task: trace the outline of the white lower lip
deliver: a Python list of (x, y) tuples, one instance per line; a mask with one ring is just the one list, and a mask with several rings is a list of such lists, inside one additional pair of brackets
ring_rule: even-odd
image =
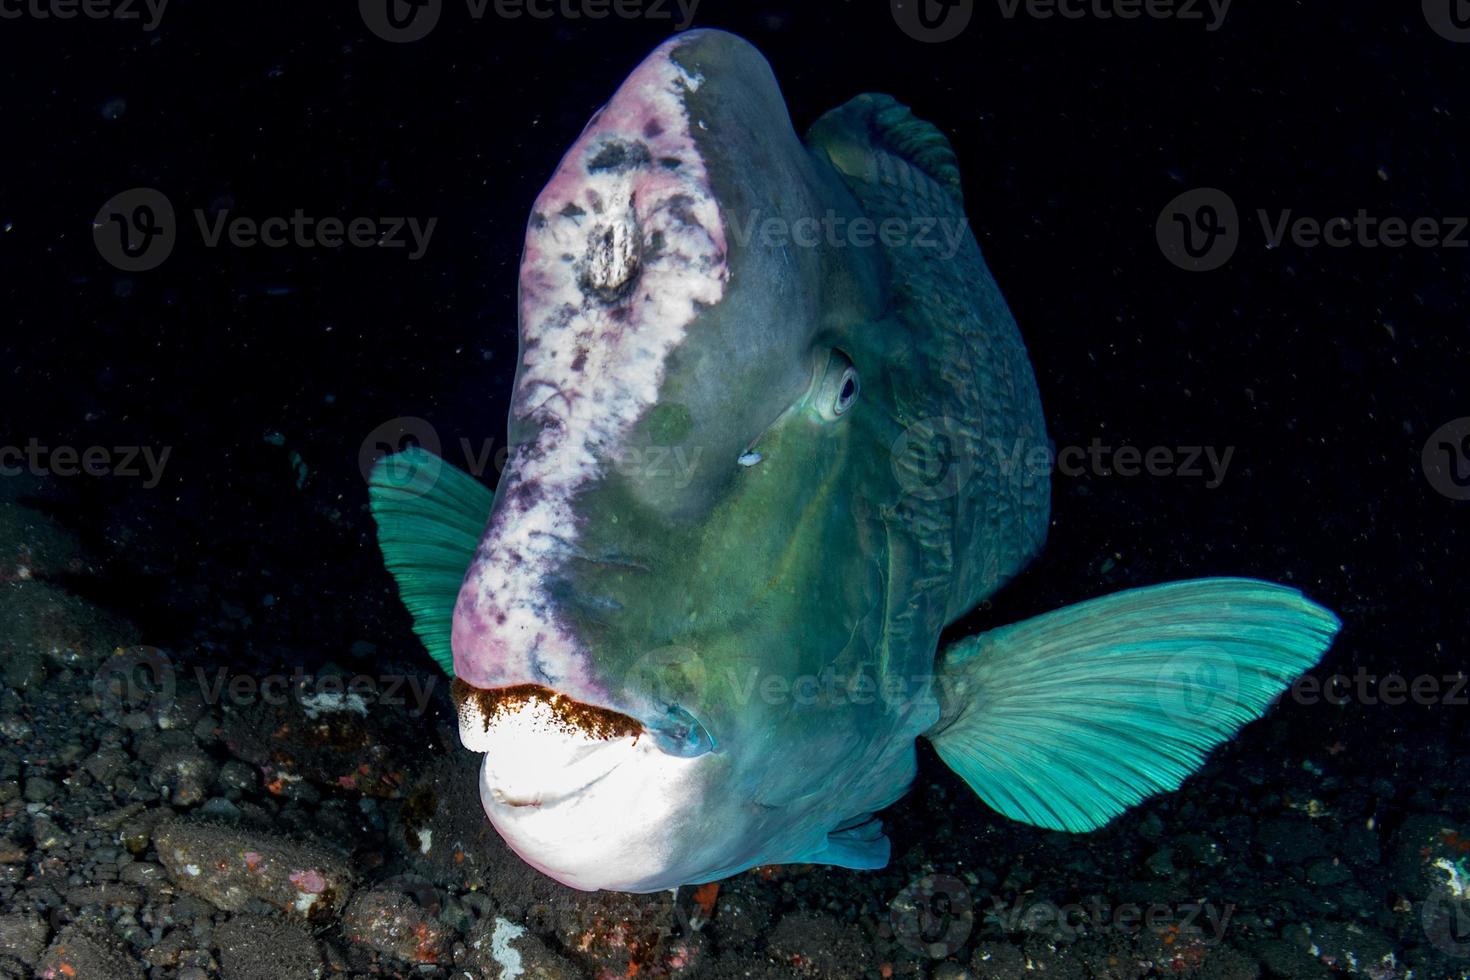
[(498, 711), (488, 722), (480, 717), (474, 701), (467, 701), (461, 717), (461, 738), (467, 748), (486, 754), (481, 783), (491, 802), (511, 808), (550, 807), (589, 788), (627, 760), (637, 739), (631, 736), (603, 737), (585, 732), (565, 722), (545, 700), (525, 700), (512, 709)]
[[(549, 793), (544, 789), (527, 790), (523, 785), (519, 790), (512, 781), (505, 781), (487, 753), (486, 771), (483, 776), (485, 789), (490, 793), (492, 802), (510, 808), (542, 808), (553, 807), (584, 792), (616, 770), (629, 757), (626, 751), (610, 751), (590, 758), (610, 764), (599, 767), (598, 774), (570, 790)], [(585, 775), (592, 767), (585, 765), (575, 766), (575, 774), (567, 774), (575, 781)], [(543, 779), (547, 774), (543, 772), (539, 774)], [(557, 782), (562, 784), (565, 780), (558, 778)]]

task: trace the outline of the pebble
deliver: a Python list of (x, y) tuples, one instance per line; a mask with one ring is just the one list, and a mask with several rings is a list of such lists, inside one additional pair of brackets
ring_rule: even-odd
[(132, 861), (122, 866), (119, 873), (119, 879), (122, 883), (138, 886), (151, 886), (166, 880), (166, 872), (161, 865), (155, 863), (142, 861)]
[(228, 911), (241, 911), (252, 897), (287, 913), (318, 921), (330, 920), (339, 913), (351, 893), (353, 874), (345, 858), (316, 845), (291, 841), (263, 831), (250, 831), (193, 819), (174, 819), (162, 823), (152, 835), (158, 855), (175, 886)]
[(83, 763), (83, 769), (99, 783), (106, 787), (111, 787), (119, 774), (128, 766), (130, 759), (126, 752), (116, 747), (105, 747), (90, 755)]
[(53, 780), (42, 777), (28, 777), (24, 784), (24, 796), (27, 801), (32, 802), (45, 803), (56, 797), (59, 792), (59, 786)]
[(444, 953), (445, 937), (441, 928), (414, 903), (402, 894), (378, 890), (359, 893), (348, 906), (343, 916), (343, 934), (351, 941), (410, 963), (439, 963)]
[(218, 786), (225, 790), (227, 795), (236, 798), (243, 794), (255, 792), (260, 782), (257, 770), (250, 766), (237, 760), (230, 760), (221, 766), (217, 779)]
[(1173, 847), (1165, 847), (1160, 849), (1148, 858), (1147, 865), (1151, 872), (1160, 877), (1169, 877), (1176, 872), (1173, 862), (1174, 851)]
[(104, 924), (89, 922), (66, 926), (46, 951), (41, 961), (37, 975), (45, 980), (143, 980), (143, 970), (125, 951)]
[(195, 749), (176, 749), (165, 752), (154, 766), (150, 778), (154, 786), (168, 793), (169, 802), (176, 806), (189, 806), (196, 805), (204, 800), (218, 773), (218, 768), (212, 760)]
[(0, 955), (12, 956), (31, 968), (36, 965), (46, 944), (49, 931), (46, 924), (37, 916), (28, 914), (0, 915)]

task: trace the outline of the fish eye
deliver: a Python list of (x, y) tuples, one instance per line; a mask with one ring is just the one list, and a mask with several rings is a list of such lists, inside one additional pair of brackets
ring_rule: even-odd
[(856, 400), (860, 391), (860, 380), (855, 367), (849, 365), (844, 372), (839, 382), (838, 392), (832, 408), (833, 414), (839, 416), (846, 412)]
[(834, 348), (828, 351), (825, 367), (821, 369), (820, 380), (810, 404), (828, 422), (834, 421), (851, 409), (861, 393), (861, 380), (857, 368), (843, 351)]
[(714, 747), (713, 739), (705, 728), (690, 712), (678, 705), (666, 705), (663, 716), (656, 723), (646, 726), (658, 747), (668, 754), (684, 758), (691, 758), (713, 751)]

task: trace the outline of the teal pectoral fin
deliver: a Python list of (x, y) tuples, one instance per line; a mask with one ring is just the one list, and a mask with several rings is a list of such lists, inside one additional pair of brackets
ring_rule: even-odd
[(941, 757), (987, 804), (1012, 819), (1047, 828), (1077, 832), (1094, 830), (1148, 796), (1177, 788), (1202, 763), (1208, 753), (1261, 713), (1297, 676), (1317, 663), (1341, 625), (1335, 615), (1288, 587), (1247, 579), (1200, 579), (1134, 590), (1082, 603), (956, 643), (942, 654), (939, 670), (944, 717), (928, 735)]
[(454, 606), (466, 571), (474, 556), (493, 505), (494, 494), (474, 478), (423, 449), (415, 448), (379, 459), (370, 476), (369, 499), (386, 565), (398, 584), (401, 598), (413, 617), (414, 629), (435, 661), (452, 677), (453, 663), (450, 635)]

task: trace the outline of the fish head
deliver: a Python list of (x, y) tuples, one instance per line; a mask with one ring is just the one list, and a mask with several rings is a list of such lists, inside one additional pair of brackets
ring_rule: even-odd
[(861, 739), (838, 711), (769, 695), (768, 679), (809, 675), (872, 650), (886, 617), (884, 512), (898, 491), (883, 450), (892, 439), (893, 394), (875, 366), (896, 353), (880, 321), (886, 303), (879, 250), (833, 247), (823, 228), (857, 207), (829, 167), (797, 140), (771, 69), (750, 44), (718, 31), (695, 31), (663, 44), (637, 68), (582, 133), (534, 204), (522, 258), (519, 293), (520, 357), (508, 429), (512, 449), (490, 520), (459, 595), (451, 631), (463, 743), (483, 753), (481, 800), (497, 830), (526, 861), (575, 888), (649, 891), (722, 876), (809, 847), (798, 801), (861, 751)]

